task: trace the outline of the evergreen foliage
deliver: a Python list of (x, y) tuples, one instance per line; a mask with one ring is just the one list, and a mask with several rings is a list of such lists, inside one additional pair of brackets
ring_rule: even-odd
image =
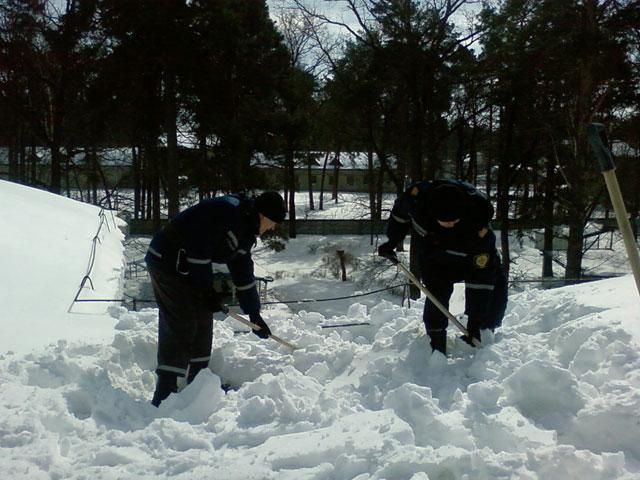
[[(134, 217), (161, 219), (161, 198), (167, 198), (169, 216), (177, 214), (181, 194), (195, 188), (201, 198), (223, 191), (276, 188), (284, 190), (294, 213), (295, 171), (313, 161), (315, 152), (363, 151), (368, 152), (371, 217), (381, 218), (382, 180), (391, 179), (400, 192), (411, 179), (452, 176), (484, 184), (495, 200), (507, 266), (509, 222), (544, 218), (549, 253), (556, 223), (569, 225), (566, 276), (579, 278), (585, 223), (597, 207), (608, 202), (585, 136), (588, 122), (605, 122), (615, 140), (626, 142), (633, 158), (620, 158), (621, 181), (631, 212), (640, 209), (637, 185), (639, 170), (640, 12), (635, 1), (519, 0), (478, 3), (465, 0), (346, 0), (340, 4), (351, 14), (356, 24), (334, 19), (302, 0), (271, 0), (272, 12), (265, 0), (5, 0), (0, 3), (0, 144), (8, 153), (8, 178), (63, 193), (78, 185), (92, 202), (99, 202), (98, 191), (117, 188), (106, 180), (99, 152), (105, 147), (128, 147), (133, 153)], [(268, 185), (250, 161), (257, 151), (280, 163), (283, 185)], [(317, 160), (340, 173), (330, 153)], [(544, 275), (552, 275), (552, 259), (545, 257)], [(289, 236), (295, 237), (295, 215), (291, 216)], [(49, 161), (44, 165), (37, 156), (45, 148)], [(463, 30), (463, 11), (473, 20)], [(191, 147), (181, 147), (184, 136), (190, 137)], [(345, 32), (346, 39), (328, 32)]]

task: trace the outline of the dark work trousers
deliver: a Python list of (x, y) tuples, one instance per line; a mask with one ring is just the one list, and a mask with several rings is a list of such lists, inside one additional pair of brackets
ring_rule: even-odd
[[(507, 284), (498, 252), (494, 248), (487, 258), (475, 261), (473, 255), (442, 249), (435, 249), (425, 252), (421, 252), (420, 263), (422, 281), (427, 289), (447, 308), (455, 283), (465, 281), (465, 312), (470, 322), (482, 329), (494, 329), (501, 326), (507, 303)], [(433, 339), (435, 335), (443, 335), (448, 325), (448, 318), (432, 302), (426, 299), (423, 318), (427, 332)]]
[(149, 273), (159, 312), (158, 351), (157, 358), (158, 364), (156, 372), (160, 376), (164, 371), (183, 377), (189, 372), (188, 381), (192, 381), (197, 372), (203, 368), (207, 367), (211, 356), (213, 319), (213, 315), (209, 308), (204, 304), (201, 294), (191, 286), (186, 278), (182, 278), (174, 274), (170, 274), (153, 267), (149, 267)]

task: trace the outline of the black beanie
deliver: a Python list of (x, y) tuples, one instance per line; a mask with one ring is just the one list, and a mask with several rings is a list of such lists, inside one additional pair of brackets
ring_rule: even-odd
[(286, 210), (284, 201), (282, 197), (278, 192), (271, 191), (260, 194), (255, 200), (255, 204), (258, 211), (260, 213), (269, 219), (278, 224), (284, 221), (286, 214)]
[(433, 204), (432, 209), (436, 220), (447, 222), (459, 219), (463, 216), (466, 204), (465, 199), (465, 193), (454, 185), (446, 183), (437, 186), (434, 191), (431, 200)]

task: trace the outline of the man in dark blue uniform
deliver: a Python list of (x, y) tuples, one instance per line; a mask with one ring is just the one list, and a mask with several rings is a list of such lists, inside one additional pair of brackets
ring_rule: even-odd
[(221, 300), (213, 289), (212, 263), (227, 264), (241, 308), (260, 329), (252, 331), (261, 338), (267, 338), (272, 334), (260, 314), (260, 303), (250, 250), (256, 242), (256, 236), (271, 230), (285, 219), (285, 203), (278, 192), (265, 192), (254, 199), (239, 195), (228, 195), (206, 200), (181, 212), (161, 231), (154, 236), (145, 257), (159, 311), (157, 386), (151, 403), (157, 407), (170, 393), (177, 391), (177, 377), (186, 377), (189, 384), (200, 370), (207, 367), (211, 354), (213, 313), (222, 309)]
[[(395, 201), (387, 226), (388, 241), (379, 246), (378, 253), (385, 258), (395, 256), (395, 249), (404, 239), (411, 227), (417, 243), (418, 263), (423, 284), (444, 306), (448, 307), (454, 283), (465, 281), (465, 312), (468, 318), (467, 329), (470, 337), (481, 340), (480, 330), (486, 329), (493, 330), (501, 325), (507, 302), (507, 284), (496, 247), (496, 236), (489, 226), (494, 210), (487, 196), (468, 183), (455, 180), (420, 181), (412, 185)], [(426, 298), (423, 319), (432, 349), (446, 354), (446, 330), (449, 319), (431, 302)], [(471, 338), (464, 338), (468, 343), (473, 344)]]

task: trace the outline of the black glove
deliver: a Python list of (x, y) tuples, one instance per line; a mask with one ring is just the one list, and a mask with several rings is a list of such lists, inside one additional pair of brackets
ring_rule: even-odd
[(260, 327), (260, 330), (252, 330), (253, 333), (259, 337), (265, 339), (272, 335), (270, 329), (263, 319), (259, 313), (249, 314), (250, 321)]
[(216, 311), (221, 312), (227, 314), (229, 313), (229, 309), (227, 305), (222, 303), (220, 304), (219, 305), (219, 310)]
[(388, 241), (378, 246), (378, 255), (382, 257), (386, 258), (392, 261), (397, 262), (397, 257), (395, 251), (395, 245)]
[(205, 304), (210, 311), (214, 313), (217, 312), (221, 312), (228, 313), (228, 308), (224, 305), (221, 297), (216, 291), (212, 289), (211, 291), (206, 293), (204, 299)]

